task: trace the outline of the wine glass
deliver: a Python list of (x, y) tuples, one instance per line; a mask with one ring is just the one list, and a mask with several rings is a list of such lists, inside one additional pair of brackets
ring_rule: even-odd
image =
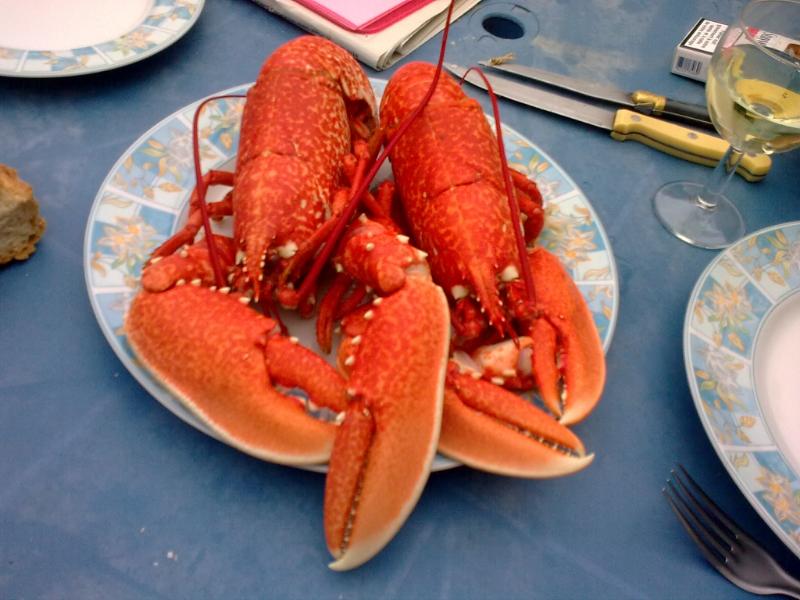
[(719, 133), (731, 145), (705, 185), (681, 181), (667, 184), (658, 190), (653, 200), (655, 212), (663, 225), (678, 238), (692, 245), (710, 249), (724, 248), (744, 235), (744, 222), (738, 210), (723, 192), (743, 155), (750, 154), (785, 152), (800, 145), (800, 0), (751, 0), (744, 8), (737, 22), (729, 26), (716, 48), (709, 67), (706, 88), (706, 97), (712, 122)]

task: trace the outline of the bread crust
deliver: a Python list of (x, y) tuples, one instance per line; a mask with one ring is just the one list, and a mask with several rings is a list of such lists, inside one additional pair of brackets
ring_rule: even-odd
[(25, 260), (36, 250), (36, 244), (46, 229), (46, 223), (39, 213), (39, 206), (33, 195), (32, 189), (30, 185), (18, 177), (16, 170), (6, 165), (0, 164), (0, 266), (15, 260)]

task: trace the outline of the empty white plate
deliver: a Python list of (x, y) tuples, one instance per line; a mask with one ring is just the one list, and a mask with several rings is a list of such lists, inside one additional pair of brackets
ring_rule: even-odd
[(735, 482), (757, 511), (790, 549), (800, 556), (800, 221), (770, 227), (754, 233), (717, 255), (698, 280), (687, 307), (684, 331), (684, 350), (688, 379), (698, 413), (711, 443)]
[(0, 75), (19, 77), (59, 77), (79, 75), (112, 69), (144, 59), (164, 49), (182, 37), (192, 26), (200, 15), (204, 0), (127, 0), (123, 2), (109, 2), (105, 0), (72, 0), (68, 2), (52, 2), (48, 0), (0, 0)]

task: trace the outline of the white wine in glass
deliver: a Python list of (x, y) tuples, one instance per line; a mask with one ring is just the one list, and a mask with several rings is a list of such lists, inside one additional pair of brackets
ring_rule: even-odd
[(661, 187), (654, 198), (655, 211), (664, 226), (677, 237), (691, 244), (706, 248), (723, 248), (740, 239), (744, 233), (744, 223), (738, 210), (722, 193), (743, 154), (769, 154), (788, 151), (800, 145), (800, 20), (800, 0), (752, 0), (745, 7), (738, 22), (730, 26), (718, 45), (709, 67), (706, 94), (711, 119), (720, 135), (730, 143), (730, 148), (717, 167), (706, 185), (689, 182), (674, 182)]

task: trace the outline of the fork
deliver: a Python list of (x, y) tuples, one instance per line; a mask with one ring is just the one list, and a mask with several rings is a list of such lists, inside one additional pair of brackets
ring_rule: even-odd
[(781, 594), (800, 599), (800, 581), (789, 574), (768, 554), (766, 550), (736, 525), (699, 486), (682, 465), (678, 465), (678, 469), (671, 470), (671, 478), (662, 491), (678, 519), (711, 565), (731, 582), (743, 589), (756, 594)]

